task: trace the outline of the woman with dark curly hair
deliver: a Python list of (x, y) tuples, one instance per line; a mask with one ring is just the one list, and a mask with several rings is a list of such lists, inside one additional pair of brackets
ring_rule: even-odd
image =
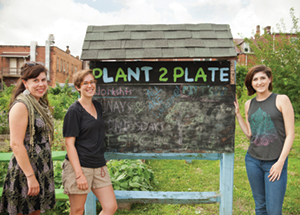
[(10, 145), (13, 151), (13, 155), (9, 163), (8, 170), (4, 183), (3, 193), (1, 199), (0, 212), (6, 212), (11, 215), (23, 214), (38, 215), (55, 206), (55, 194), (54, 181), (53, 164), (51, 154), (50, 144), (53, 139), (53, 123), (51, 114), (48, 106), (47, 93), (47, 70), (41, 63), (35, 62), (26, 62), (21, 69), (22, 75), (12, 96), (9, 114), (10, 140)]
[(245, 79), (245, 83), (249, 96), (256, 93), (256, 97), (250, 100), (245, 103), (245, 111), (246, 123), (240, 113), (237, 99), (235, 102), (235, 111), (238, 122), (242, 130), (250, 141), (250, 145), (245, 158), (246, 169), (252, 192), (255, 203), (255, 211), (257, 215), (281, 215), (283, 202), (285, 194), (287, 182), (287, 175), (288, 155), (291, 149), (294, 139), (294, 113), (292, 105), (289, 99), (286, 95), (281, 95), (272, 93), (272, 73), (270, 69), (263, 65), (258, 65), (251, 68), (248, 72)]

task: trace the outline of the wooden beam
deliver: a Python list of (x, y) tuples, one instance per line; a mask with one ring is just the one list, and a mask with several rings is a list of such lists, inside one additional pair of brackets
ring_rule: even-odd
[(202, 154), (196, 153), (122, 153), (110, 152), (106, 152), (105, 155), (105, 159), (147, 159), (145, 160), (152, 159), (162, 159), (183, 160), (220, 160), (221, 158), (221, 154), (219, 153), (200, 153)]
[(215, 203), (219, 202), (219, 199), (220, 195), (215, 193), (216, 192), (174, 192), (152, 191), (122, 191), (116, 190), (115, 193), (117, 201), (121, 203), (145, 203), (168, 204), (200, 204)]
[[(115, 190), (115, 195), (118, 203), (145, 203), (168, 204), (209, 204), (216, 203), (220, 202), (220, 195), (213, 192), (168, 192), (158, 191), (160, 192), (152, 191), (125, 191)], [(87, 195), (87, 200), (85, 204), (85, 215), (96, 215), (96, 196), (91, 192)]]
[[(163, 159), (184, 160), (220, 160), (221, 158), (221, 154), (219, 153), (205, 153), (201, 154), (197, 153), (122, 153), (106, 152), (105, 155), (105, 159), (158, 159)], [(62, 161), (65, 159), (66, 151), (53, 151), (52, 153), (52, 157), (53, 161)], [(0, 160), (0, 162), (9, 162), (13, 153), (9, 152), (10, 153), (1, 153)]]

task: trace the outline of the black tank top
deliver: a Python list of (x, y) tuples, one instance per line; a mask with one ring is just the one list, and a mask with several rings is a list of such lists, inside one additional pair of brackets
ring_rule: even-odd
[(257, 101), (256, 97), (251, 100), (248, 113), (248, 120), (250, 124), (252, 135), (250, 139), (250, 145), (248, 149), (248, 153), (255, 158), (262, 160), (273, 160), (277, 159), (280, 155), (283, 147), (286, 136), (284, 122), (282, 113), (277, 109), (276, 104), (276, 100), (277, 94), (272, 93), (268, 98), (262, 101)]

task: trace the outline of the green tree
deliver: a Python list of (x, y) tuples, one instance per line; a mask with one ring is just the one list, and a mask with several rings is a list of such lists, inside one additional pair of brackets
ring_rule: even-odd
[(248, 71), (247, 67), (243, 65), (237, 65), (236, 68), (236, 93), (239, 99), (241, 97), (243, 92), (245, 88), (245, 84), (244, 83), (245, 77)]
[(274, 90), (273, 92), (287, 95), (290, 99), (293, 105), (297, 118), (299, 118), (300, 110), (300, 101), (299, 97), (300, 93), (300, 86), (298, 80), (300, 72), (300, 42), (299, 19), (295, 15), (294, 7), (290, 9), (290, 14), (293, 24), (293, 26), (289, 34), (282, 32), (286, 29), (282, 19), (280, 24), (276, 24), (280, 34), (268, 34), (265, 32), (262, 36), (254, 35), (255, 39), (251, 39), (245, 38), (245, 42), (248, 42), (253, 53), (253, 58), (249, 66), (251, 66), (259, 64), (263, 64), (272, 69), (273, 75), (273, 79), (272, 81)]
[(12, 92), (14, 88), (14, 85), (12, 85), (8, 87), (4, 84), (3, 86), (3, 90), (1, 91), (0, 89), (0, 111), (3, 111), (8, 112), (9, 108), (9, 105), (11, 97)]
[(9, 87), (7, 87), (4, 83), (3, 88), (3, 89), (4, 90), (0, 91), (0, 134), (4, 134), (9, 133), (8, 118), (9, 104), (14, 85), (12, 85)]

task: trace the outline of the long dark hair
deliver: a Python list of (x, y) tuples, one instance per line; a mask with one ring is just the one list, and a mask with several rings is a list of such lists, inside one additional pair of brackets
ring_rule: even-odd
[[(38, 77), (43, 71), (47, 76), (47, 71), (48, 71), (44, 66), (40, 64), (36, 64), (32, 66), (29, 64), (25, 63), (21, 68), (21, 75), (22, 75), (19, 79), (15, 88), (12, 94), (9, 106), (13, 103), (17, 96), (21, 93), (26, 89), (24, 85), (22, 80), (26, 81), (29, 79), (35, 78)], [(47, 96), (47, 91), (42, 97), (48, 106), (49, 104), (49, 102)]]

